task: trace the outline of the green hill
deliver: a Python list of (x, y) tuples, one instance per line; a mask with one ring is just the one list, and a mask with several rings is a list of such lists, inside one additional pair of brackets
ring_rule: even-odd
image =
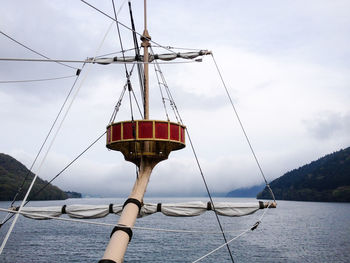
[(82, 194), (77, 192), (69, 191), (65, 191), (66, 195), (67, 193), (67, 198), (82, 198)]
[[(271, 182), (270, 185), (275, 195), (276, 199), (283, 200), (312, 201), (341, 202), (350, 202), (350, 147), (339, 151), (332, 153), (299, 168), (289, 172)], [(271, 199), (270, 195), (266, 187), (262, 192), (257, 195), (257, 198), (262, 199)]]
[[(17, 191), (23, 180), (29, 171), (25, 166), (12, 157), (6, 154), (0, 153), (0, 201), (5, 201), (13, 199)], [(67, 194), (61, 190), (57, 187), (50, 184), (41, 192), (36, 196), (32, 198), (33, 194), (37, 192), (43, 186), (48, 182), (38, 178), (37, 178), (33, 188), (29, 196), (29, 200), (60, 200), (67, 199)], [(18, 197), (17, 200), (22, 200), (31, 182), (35, 175), (31, 172), (28, 176), (23, 188), (23, 190)]]
[(250, 187), (245, 188), (241, 188), (233, 190), (226, 194), (226, 197), (256, 197), (257, 193), (261, 192), (264, 188), (265, 187), (265, 183), (261, 184)]

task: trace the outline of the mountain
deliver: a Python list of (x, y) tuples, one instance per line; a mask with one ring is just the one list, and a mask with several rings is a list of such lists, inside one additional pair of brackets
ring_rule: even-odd
[(233, 190), (226, 194), (226, 197), (256, 197), (258, 193), (262, 191), (264, 189), (265, 185), (265, 183), (261, 184), (246, 188), (241, 188)]
[(67, 196), (67, 198), (82, 198), (82, 194), (80, 193), (75, 192), (71, 191), (65, 191), (65, 192)]
[[(342, 202), (350, 202), (350, 147), (325, 156), (319, 159), (292, 171), (289, 172), (271, 182), (270, 185), (275, 195), (276, 199), (285, 200), (308, 201)], [(271, 199), (270, 195), (266, 187), (262, 192), (258, 194), (257, 198), (262, 199)]]
[[(34, 176), (25, 166), (11, 156), (1, 153), (0, 154), (0, 201), (7, 201), (13, 199), (19, 187), (22, 183), (26, 175), (28, 174), (28, 177), (21, 192), (16, 200), (22, 200)], [(62, 200), (67, 199), (67, 194), (61, 190), (57, 187), (50, 184), (41, 192), (37, 196), (32, 196), (48, 182), (43, 180), (38, 177), (29, 196), (28, 200)]]

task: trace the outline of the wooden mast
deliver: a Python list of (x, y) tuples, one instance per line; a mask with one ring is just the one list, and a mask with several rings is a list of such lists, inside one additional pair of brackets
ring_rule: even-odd
[[(139, 168), (139, 174), (136, 180), (132, 191), (124, 205), (121, 217), (118, 222), (118, 226), (113, 229), (110, 240), (103, 257), (98, 263), (122, 263), (124, 258), (125, 253), (132, 236), (132, 229), (134, 225), (143, 200), (152, 170), (159, 160), (153, 158), (149, 158), (145, 155), (141, 157)], [(147, 29), (146, 0), (144, 0), (144, 30), (143, 35), (141, 38), (142, 42), (142, 46), (144, 49), (144, 119), (149, 120), (149, 64), (148, 66), (149, 56), (148, 50), (150, 43), (149, 44), (150, 37)], [(145, 151), (149, 152), (149, 142), (145, 140), (144, 145)]]
[(146, 0), (144, 0), (144, 30), (143, 35), (141, 38), (142, 42), (142, 46), (144, 50), (144, 119), (149, 119), (149, 63), (148, 65), (149, 59), (149, 54), (148, 49), (150, 45), (149, 41), (151, 38), (149, 35), (147, 28), (147, 13)]

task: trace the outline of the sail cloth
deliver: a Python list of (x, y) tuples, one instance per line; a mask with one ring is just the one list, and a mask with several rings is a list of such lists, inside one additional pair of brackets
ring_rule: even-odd
[[(123, 208), (123, 204), (111, 204), (109, 205), (70, 205), (46, 207), (23, 207), (21, 211), (24, 212), (23, 216), (33, 219), (48, 219), (47, 216), (54, 217), (58, 217), (66, 213), (70, 218), (83, 219), (91, 219), (102, 218), (106, 216), (110, 213), (121, 215)], [(161, 204), (147, 203), (143, 204), (139, 214), (139, 217), (147, 216), (159, 212), (167, 216), (184, 217), (199, 216), (208, 210), (212, 210), (211, 203), (209, 202), (193, 201), (195, 202), (173, 203)], [(248, 215), (253, 213), (260, 209), (264, 208), (263, 202), (248, 203), (216, 202), (214, 204), (216, 212), (220, 215), (225, 216), (235, 217)]]
[[(175, 53), (157, 54), (150, 54), (149, 57), (149, 62), (154, 62), (152, 61), (157, 60), (170, 61), (178, 58), (187, 59), (194, 59), (200, 56), (206, 55), (210, 55), (212, 51), (204, 50), (200, 50), (202, 51), (192, 52)], [(85, 61), (91, 63), (96, 63), (105, 65), (115, 63), (121, 63), (142, 62), (144, 61), (144, 57), (143, 55), (139, 55), (137, 56), (126, 56), (122, 57), (102, 58), (89, 58)]]

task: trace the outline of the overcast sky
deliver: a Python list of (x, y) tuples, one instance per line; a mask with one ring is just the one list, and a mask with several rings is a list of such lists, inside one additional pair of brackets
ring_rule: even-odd
[[(188, 1), (150, 0), (148, 8), (149, 32), (153, 40), (165, 46), (212, 50), (268, 181), (325, 155), (350, 146), (350, 28), (350, 1), (302, 0), (278, 1)], [(211, 192), (227, 192), (235, 188), (252, 186), (263, 181), (227, 98), (211, 57), (207, 56), (202, 63), (160, 65), (185, 124), (189, 130)], [(14, 1), (6, 0), (1, 2), (0, 30), (18, 41), (51, 58), (83, 60), (94, 56), (111, 23), (109, 19), (78, 0), (23, 0)], [(86, 78), (44, 163), (40, 169), (41, 156), (33, 171), (48, 181), (104, 131), (125, 82), (124, 65), (94, 65), (84, 67), (77, 86)], [(0, 152), (8, 154), (30, 167), (50, 127), (74, 80), (70, 79), (43, 82), (0, 84)], [(135, 179), (135, 166), (125, 161), (120, 153), (106, 150), (104, 138), (53, 183), (64, 189), (102, 196), (128, 195)], [(189, 145), (185, 149), (171, 154), (168, 160), (155, 167), (148, 189), (147, 195), (204, 195), (205, 189)], [(14, 62), (0, 61), (0, 81), (49, 78), (74, 75), (76, 70), (53, 63)], [(0, 34), (0, 58), (40, 58), (38, 56)], [(152, 70), (151, 81), (151, 119), (165, 119), (158, 87)], [(98, 55), (121, 51), (116, 28), (113, 24)], [(132, 1), (137, 31), (141, 33), (143, 26), (143, 0)], [(113, 17), (111, 1), (99, 0), (89, 2)], [(131, 119), (127, 95), (117, 118), (118, 121)], [(124, 48), (132, 48), (131, 33), (121, 28)], [(130, 25), (126, 3), (118, 16), (121, 22)], [(139, 91), (136, 74), (133, 79), (134, 91)], [(115, 1), (118, 9), (123, 1)], [(71, 64), (81, 69), (82, 64)]]

